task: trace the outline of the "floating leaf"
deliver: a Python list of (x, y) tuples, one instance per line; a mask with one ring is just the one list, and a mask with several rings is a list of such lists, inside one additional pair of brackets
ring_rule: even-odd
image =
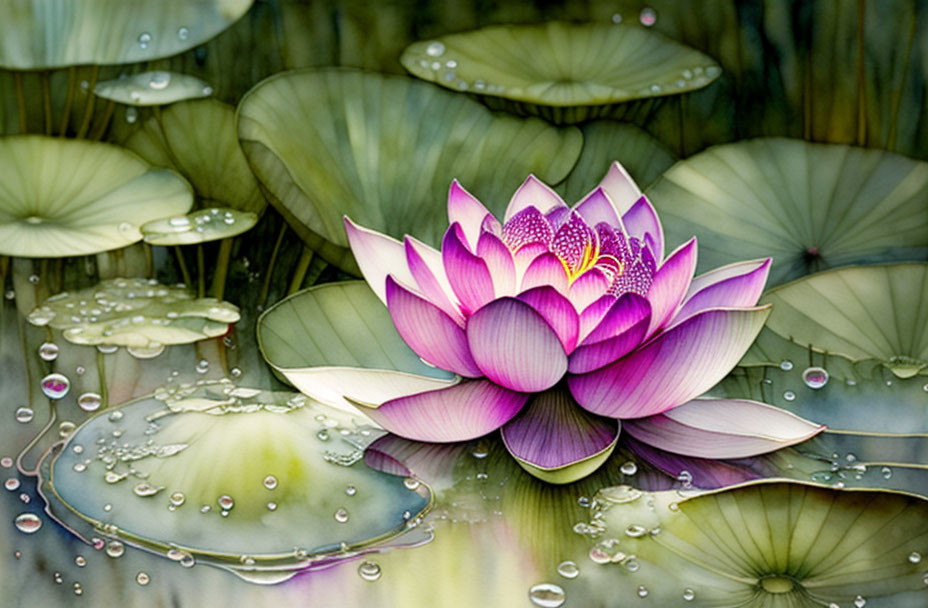
[(192, 76), (164, 71), (149, 71), (129, 76), (125, 76), (117, 79), (100, 82), (94, 87), (94, 95), (123, 104), (141, 106), (165, 105), (184, 100), (206, 97), (212, 94), (212, 89), (206, 82)]
[(797, 140), (770, 138), (717, 146), (674, 165), (648, 193), (660, 213), (668, 243), (683, 242), (695, 233), (700, 243), (699, 269), (705, 270), (746, 258), (774, 257), (769, 284), (778, 284), (821, 269), (855, 263), (864, 263), (928, 257), (928, 214), (924, 213), (928, 194), (928, 164), (883, 151), (840, 145), (815, 144)]
[(379, 404), (390, 398), (445, 387), (458, 381), (454, 375), (426, 364), (408, 347), (397, 332), (386, 307), (362, 280), (321, 285), (304, 290), (277, 303), (259, 318), (257, 330), (260, 349), (266, 361), (296, 387), (308, 395), (330, 405), (357, 412), (346, 398), (364, 403)]
[(186, 177), (193, 186), (198, 198), (208, 204), (261, 214), (266, 202), (239, 146), (235, 128), (234, 108), (219, 101), (209, 99), (177, 103), (163, 110), (159, 116), (152, 116), (124, 145), (154, 165), (174, 169)]
[(547, 183), (559, 183), (575, 164), (583, 138), (577, 129), (557, 129), (544, 122), (493, 114), (477, 102), (411, 79), (338, 69), (286, 72), (262, 82), (244, 97), (238, 111), (238, 126), (242, 147), (263, 186), (273, 195), (272, 202), (309, 246), (340, 267), (358, 272), (350, 255), (342, 221), (345, 214), (361, 225), (397, 237), (408, 233), (435, 246), (447, 226), (446, 205), (448, 189), (454, 177), (500, 215), (513, 192), (530, 172)]
[(137, 226), (152, 219), (186, 212), (193, 203), (189, 185), (172, 171), (153, 168), (125, 150), (110, 144), (59, 139), (41, 136), (8, 136), (0, 139), (0, 237), (0, 254), (25, 257), (60, 257), (82, 255), (120, 248), (141, 240), (142, 236)]
[(544, 24), (492, 26), (469, 32), (446, 35), (434, 40), (415, 42), (404, 51), (400, 62), (414, 75), (452, 89), (513, 102), (519, 110), (548, 117), (558, 122), (577, 122), (607, 113), (611, 104), (681, 93), (704, 87), (721, 74), (719, 66), (708, 56), (655, 33), (626, 25), (549, 22)]
[(240, 320), (239, 310), (234, 305), (211, 298), (197, 298), (186, 288), (160, 285), (155, 280), (118, 278), (104, 281), (93, 287), (71, 293), (66, 292), (50, 297), (27, 317), (32, 324), (62, 330), (65, 338), (74, 344), (127, 346), (136, 349), (163, 349), (164, 345), (184, 344), (222, 335), (228, 332), (229, 325)]
[(146, 242), (153, 245), (181, 245), (202, 243), (232, 237), (245, 232), (255, 225), (258, 219), (255, 213), (238, 211), (233, 209), (208, 208), (196, 211), (192, 213), (148, 222), (140, 228)]
[(156, 3), (131, 3), (120, 0), (87, 0), (79, 2), (63, 2), (59, 0), (8, 0), (0, 4), (0, 68), (27, 70), (89, 64), (109, 65), (142, 62), (178, 54), (201, 44), (218, 34), (237, 20), (250, 8), (253, 0), (203, 0), (195, 2), (184, 0), (168, 0)]

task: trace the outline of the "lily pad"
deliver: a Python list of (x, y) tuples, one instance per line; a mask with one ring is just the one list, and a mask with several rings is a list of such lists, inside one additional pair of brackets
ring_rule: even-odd
[(343, 215), (369, 228), (397, 237), (407, 233), (436, 246), (447, 226), (446, 203), (448, 189), (454, 177), (500, 216), (510, 197), (529, 172), (547, 183), (561, 182), (576, 162), (583, 139), (578, 129), (558, 129), (538, 119), (525, 120), (494, 114), (477, 102), (412, 79), (343, 69), (293, 71), (266, 79), (243, 98), (238, 111), (238, 131), (243, 150), (274, 205), (309, 246), (342, 269), (357, 272), (344, 231)]
[(152, 279), (132, 278), (119, 278), (104, 281), (93, 287), (71, 293), (64, 292), (47, 299), (41, 306), (28, 315), (28, 319), (32, 324), (62, 330), (65, 339), (75, 344), (125, 346), (141, 351), (163, 349), (165, 345), (185, 344), (223, 335), (229, 331), (229, 325), (240, 320), (239, 309), (232, 304), (211, 298), (196, 298), (187, 288), (161, 285)]
[(209, 84), (193, 76), (163, 71), (150, 71), (98, 83), (94, 88), (94, 95), (123, 104), (139, 106), (167, 105), (184, 100), (206, 97), (212, 94), (212, 89)]
[(193, 202), (189, 185), (173, 171), (154, 168), (122, 148), (108, 144), (29, 135), (0, 137), (0, 255), (43, 258), (83, 255), (124, 247), (143, 239), (137, 226), (155, 218), (185, 213)]
[(415, 76), (455, 90), (472, 92), (490, 99), (497, 98), (515, 103), (518, 110), (541, 115), (559, 122), (577, 122), (607, 113), (611, 104), (682, 93), (705, 87), (721, 74), (721, 68), (710, 57), (656, 33), (625, 25), (549, 22), (544, 24), (492, 26), (473, 31), (446, 35), (434, 40), (415, 42), (404, 51), (400, 63)]
[(397, 332), (386, 307), (363, 280), (318, 285), (297, 293), (274, 305), (259, 318), (257, 328), (259, 347), (266, 361), (300, 391), (326, 404), (358, 413), (349, 400), (365, 403), (378, 404), (390, 398), (449, 386), (460, 379), (452, 374), (426, 364), (408, 347)]
[(194, 244), (229, 238), (245, 232), (254, 226), (258, 219), (255, 213), (238, 211), (233, 209), (208, 208), (185, 215), (180, 215), (148, 222), (141, 227), (145, 242), (154, 245), (179, 245)]
[(159, 116), (153, 116), (125, 142), (125, 146), (155, 166), (173, 169), (185, 176), (192, 185), (202, 206), (230, 207), (237, 210), (260, 214), (266, 206), (266, 202), (239, 146), (235, 125), (235, 112), (233, 106), (211, 99), (178, 102), (163, 110)]
[(30, 70), (89, 64), (109, 65), (142, 62), (175, 55), (202, 44), (234, 23), (250, 8), (253, 0), (206, 0), (195, 2), (184, 0), (170, 0), (154, 3), (133, 3), (120, 0), (89, 0), (78, 2), (62, 2), (54, 0), (8, 0), (0, 4), (0, 68)]
[[(924, 566), (919, 564), (921, 554), (928, 552), (928, 501), (908, 495), (871, 490), (837, 491), (805, 484), (763, 481), (683, 499), (677, 491), (647, 493), (624, 486), (602, 489), (592, 504), (592, 522), (599, 524), (596, 544), (590, 554), (612, 571), (612, 577), (647, 577), (654, 567), (673, 574), (673, 583), (644, 588), (649, 600), (660, 606), (684, 606), (695, 598), (702, 605), (759, 607), (782, 606), (809, 607), (878, 603), (880, 597), (924, 589)], [(635, 575), (627, 572), (629, 559), (635, 561)], [(624, 569), (610, 562), (625, 562)]]
[(920, 263), (841, 268), (820, 273), (801, 279), (768, 292), (763, 298), (763, 303), (773, 303), (774, 309), (766, 325), (779, 335), (821, 352), (835, 353), (856, 361), (867, 359), (878, 360), (900, 378), (908, 378), (928, 369), (928, 264)]
[(275, 583), (299, 571), (325, 566), (359, 554), (406, 531), (429, 505), (431, 495), (424, 484), (410, 491), (400, 479), (357, 465), (363, 445), (374, 437), (369, 428), (357, 426), (347, 417), (292, 393), (270, 393), (233, 386), (229, 381), (200, 381), (158, 390), (155, 395), (93, 417), (72, 434), (48, 468), (46, 490), (67, 508), (97, 528), (97, 533), (148, 549), (189, 566), (196, 562), (223, 566), (260, 581), (261, 574), (273, 574)]
[(682, 242), (695, 233), (700, 241), (699, 268), (705, 270), (747, 258), (774, 257), (769, 284), (778, 284), (822, 269), (856, 263), (869, 263), (928, 258), (928, 164), (883, 151), (778, 138), (766, 138), (718, 146), (677, 163), (647, 192), (661, 215), (668, 242)]

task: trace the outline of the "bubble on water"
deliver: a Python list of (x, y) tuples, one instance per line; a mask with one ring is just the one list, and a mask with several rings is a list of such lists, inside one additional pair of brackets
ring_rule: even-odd
[(39, 357), (45, 361), (53, 361), (58, 358), (59, 352), (59, 347), (55, 344), (51, 342), (46, 342), (41, 344), (38, 350)]
[(269, 490), (274, 490), (278, 485), (278, 479), (273, 475), (269, 475), (264, 478), (263, 483), (264, 487)]
[(633, 461), (628, 461), (621, 465), (620, 470), (624, 475), (632, 475), (636, 474), (638, 469), (636, 463), (632, 462)]
[(552, 583), (541, 583), (533, 586), (529, 589), (529, 599), (533, 604), (542, 608), (558, 608), (564, 604), (566, 600), (566, 596), (562, 587)]
[(371, 561), (363, 561), (358, 568), (358, 573), (360, 577), (366, 581), (372, 582), (377, 580), (381, 577), (382, 573), (380, 566), (376, 563)]
[(125, 546), (121, 541), (117, 540), (112, 540), (108, 543), (107, 543), (105, 551), (108, 556), (112, 558), (119, 558), (124, 554), (125, 550)]
[(15, 418), (17, 422), (22, 423), (28, 423), (32, 421), (34, 417), (34, 412), (31, 408), (27, 407), (18, 407), (15, 412)]
[(64, 397), (70, 391), (70, 380), (65, 376), (58, 373), (54, 373), (48, 375), (41, 380), (41, 388), (43, 393), (50, 399), (58, 400)]
[(651, 27), (655, 24), (657, 20), (657, 16), (656, 12), (653, 8), (649, 7), (644, 7), (639, 16), (639, 20), (641, 24), (647, 27)]
[(89, 392), (79, 396), (77, 402), (79, 406), (83, 411), (90, 412), (96, 411), (102, 405), (102, 398), (100, 394)]
[(30, 513), (22, 513), (15, 518), (14, 523), (15, 527), (21, 532), (28, 534), (32, 534), (38, 531), (42, 525), (42, 520), (36, 514)]
[(824, 368), (816, 366), (812, 366), (805, 369), (802, 374), (803, 382), (810, 388), (817, 390), (823, 388), (827, 383), (829, 379), (829, 374)]
[(433, 41), (428, 44), (426, 48), (426, 54), (431, 57), (438, 57), (442, 55), (445, 51), (445, 46), (442, 42), (438, 41)]
[(341, 523), (346, 523), (349, 519), (349, 514), (347, 510), (343, 507), (336, 510), (334, 514), (334, 518), (336, 522)]

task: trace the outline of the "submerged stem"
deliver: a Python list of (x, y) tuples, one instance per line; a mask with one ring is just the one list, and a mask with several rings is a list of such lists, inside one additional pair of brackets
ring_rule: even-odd
[(179, 246), (175, 245), (174, 249), (184, 284), (187, 288), (192, 288), (193, 284), (191, 276), (185, 261), (182, 248)]
[(257, 301), (258, 307), (263, 307), (266, 303), (270, 288), (273, 273), (279, 252), (288, 228), (287, 222), (283, 222), (271, 254), (263, 283)]
[(109, 407), (108, 400), (108, 389), (106, 377), (105, 362), (104, 353), (97, 348), (96, 360), (99, 388), (99, 393), (101, 397), (102, 407), (105, 408)]
[(41, 72), (39, 76), (43, 104), (44, 126), (45, 135), (49, 137), (52, 133), (52, 121), (53, 123), (51, 104), (50, 77), (49, 72)]
[(291, 295), (299, 290), (305, 277), (313, 257), (313, 251), (307, 247), (303, 246), (301, 255), (299, 259), (288, 290), (288, 295)]
[(205, 254), (203, 244), (198, 244), (196, 249), (197, 267), (198, 274), (197, 281), (197, 291), (198, 297), (202, 298), (205, 297)]
[(67, 128), (69, 123), (71, 110), (76, 86), (76, 68), (72, 66), (68, 68), (68, 83), (66, 97), (63, 111), (58, 130), (58, 135), (64, 138), (67, 134)]
[(13, 72), (15, 95), (16, 95), (19, 121), (19, 133), (27, 133), (27, 118), (25, 106), (25, 98), (23, 88), (23, 76), (20, 71)]
[(109, 125), (115, 109), (115, 102), (112, 100), (108, 100), (105, 107), (100, 121), (94, 124), (94, 128), (92, 132), (89, 136), (89, 139), (97, 141), (101, 139), (106, 131)]
[(99, 66), (94, 66), (92, 71), (90, 80), (88, 84), (88, 98), (85, 104), (83, 116), (76, 135), (77, 138), (83, 138), (87, 134), (93, 114), (94, 107), (96, 98), (93, 93), (99, 73)]
[(211, 290), (211, 295), (217, 299), (222, 300), (224, 293), (225, 285), (228, 273), (233, 243), (233, 237), (222, 239), (220, 245)]

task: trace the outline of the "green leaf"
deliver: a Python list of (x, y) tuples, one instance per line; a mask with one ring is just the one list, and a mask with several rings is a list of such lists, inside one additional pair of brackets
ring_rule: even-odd
[(518, 186), (531, 172), (547, 183), (557, 183), (568, 174), (579, 154), (583, 136), (575, 129), (557, 129), (538, 119), (526, 120), (494, 114), (472, 100), (408, 78), (385, 76), (344, 69), (287, 72), (264, 81), (246, 95), (238, 109), (238, 130), (244, 152), (273, 203), (311, 248), (342, 269), (358, 272), (347, 248), (342, 218), (345, 214), (361, 225), (399, 238), (408, 233), (435, 246), (447, 227), (446, 202), (450, 182), (455, 178), (499, 215)]
[(137, 74), (100, 82), (94, 88), (94, 95), (123, 104), (139, 106), (167, 105), (183, 100), (209, 96), (213, 89), (204, 81), (192, 76), (164, 71), (147, 71)]
[(27, 70), (89, 64), (107, 65), (143, 62), (178, 54), (206, 42), (238, 20), (250, 7), (254, 0), (203, 0), (195, 2), (184, 0), (166, 0), (155, 3), (132, 3), (121, 0), (86, 0), (79, 2), (56, 0), (8, 0), (0, 4), (0, 68)]
[(120, 248), (141, 240), (142, 236), (137, 226), (153, 219), (185, 213), (192, 206), (192, 194), (186, 181), (172, 171), (152, 168), (134, 155), (115, 145), (38, 136), (10, 136), (0, 139), (0, 254), (27, 257), (60, 257), (82, 255)]
[(544, 24), (493, 26), (470, 32), (452, 34), (412, 44), (404, 52), (400, 62), (414, 75), (452, 89), (516, 103), (519, 110), (548, 117), (558, 122), (577, 122), (602, 113), (611, 105), (629, 101), (682, 93), (704, 87), (720, 75), (721, 69), (710, 57), (653, 32), (625, 25), (549, 22)]
[(677, 163), (647, 192), (659, 212), (669, 244), (683, 242), (695, 233), (699, 238), (699, 267), (702, 271), (747, 258), (774, 257), (769, 284), (778, 284), (828, 267), (925, 257), (928, 253), (928, 214), (924, 213), (928, 192), (928, 164), (883, 151), (840, 145), (815, 144), (796, 140), (768, 138), (718, 146)]
[(196, 211), (192, 213), (148, 222), (141, 227), (145, 242), (154, 245), (179, 245), (203, 243), (232, 237), (245, 232), (254, 226), (257, 221), (256, 213), (238, 211), (234, 209), (210, 208)]

